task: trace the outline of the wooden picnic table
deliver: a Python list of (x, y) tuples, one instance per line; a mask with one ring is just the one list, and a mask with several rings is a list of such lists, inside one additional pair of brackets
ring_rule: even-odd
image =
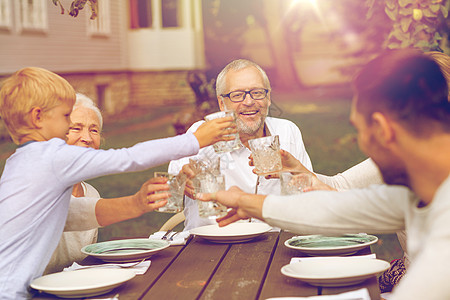
[[(156, 299), (264, 299), (272, 297), (305, 296), (336, 294), (365, 287), (369, 290), (371, 299), (380, 299), (380, 293), (376, 276), (356, 285), (341, 287), (316, 287), (281, 274), (280, 268), (289, 263), (292, 257), (304, 256), (301, 252), (285, 247), (284, 242), (295, 234), (283, 231), (266, 233), (248, 242), (225, 244), (213, 243), (196, 236), (184, 246), (172, 246), (150, 257), (151, 265), (145, 274), (137, 276), (125, 284), (106, 294), (94, 298), (107, 298), (119, 294), (119, 300)], [(45, 294), (39, 294), (32, 299), (56, 299), (57, 297)], [(89, 257), (84, 260), (83, 264), (101, 263), (97, 259)], [(367, 254), (371, 253), (370, 247), (366, 247), (353, 255)]]

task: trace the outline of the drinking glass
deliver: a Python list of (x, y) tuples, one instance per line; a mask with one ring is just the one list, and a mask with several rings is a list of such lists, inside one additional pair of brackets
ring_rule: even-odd
[[(239, 149), (240, 145), (239, 133), (238, 135), (237, 131), (235, 134), (230, 134), (230, 136), (234, 136), (235, 138), (234, 140), (226, 141), (220, 141), (212, 145), (216, 153), (221, 153), (230, 152), (234, 150)], [(207, 115), (204, 119), (207, 121), (210, 121), (218, 118), (229, 117), (233, 117), (235, 123), (236, 121), (236, 116), (234, 111), (221, 111)]]
[[(169, 190), (170, 196), (167, 200), (167, 204), (155, 210), (159, 212), (170, 213), (176, 213), (180, 212), (184, 209), (184, 205), (183, 201), (184, 197), (184, 192), (187, 176), (181, 173), (177, 175), (170, 174), (166, 172), (155, 172), (153, 177), (164, 177), (168, 178), (167, 184), (169, 185)], [(162, 193), (167, 191), (155, 191), (155, 193)], [(163, 200), (159, 200), (155, 203), (162, 201)]]
[(302, 193), (304, 189), (312, 185), (312, 175), (308, 173), (304, 172), (281, 172), (280, 175), (281, 195), (291, 195), (295, 194)]
[(270, 173), (279, 172), (282, 168), (280, 150), (279, 135), (270, 136), (254, 139), (249, 140), (249, 145), (252, 153), (255, 170), (258, 175), (262, 175)]
[(220, 157), (216, 155), (213, 157), (208, 157), (204, 156), (200, 157), (192, 158), (189, 159), (189, 163), (192, 169), (195, 174), (204, 173), (208, 173), (220, 175)]
[[(193, 179), (193, 183), (196, 193), (214, 193), (220, 190), (225, 190), (225, 179), (224, 175), (216, 175), (209, 173), (200, 173)], [(227, 207), (221, 204), (214, 201), (210, 201), (206, 202), (198, 200), (198, 206), (199, 216), (203, 218), (215, 219), (227, 215)]]

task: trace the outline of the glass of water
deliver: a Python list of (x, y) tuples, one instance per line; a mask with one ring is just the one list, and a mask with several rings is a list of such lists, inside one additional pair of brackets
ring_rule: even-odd
[(295, 194), (302, 193), (304, 189), (312, 185), (312, 175), (308, 173), (304, 172), (281, 172), (280, 175), (281, 195), (291, 195)]
[[(221, 190), (225, 190), (225, 179), (224, 175), (216, 175), (209, 173), (199, 173), (193, 180), (193, 184), (195, 189), (195, 193), (214, 193)], [(206, 202), (198, 200), (198, 206), (199, 216), (203, 218), (215, 219), (227, 215), (227, 207), (221, 204), (214, 201), (210, 201)]]
[[(177, 213), (183, 211), (184, 207), (184, 192), (187, 176), (181, 173), (177, 175), (170, 174), (166, 172), (155, 172), (153, 177), (164, 177), (168, 178), (167, 184), (169, 185), (169, 189), (170, 197), (166, 200), (168, 201), (166, 205), (155, 210), (159, 212), (170, 213)], [(162, 193), (168, 191), (157, 191), (154, 193)], [(163, 200), (159, 200), (158, 202)]]
[(273, 136), (268, 136), (260, 138), (254, 139), (249, 140), (249, 145), (252, 153), (255, 170), (258, 175), (263, 175), (278, 172), (282, 169), (282, 165), (280, 151), (279, 135)]
[[(221, 153), (230, 152), (232, 151), (240, 148), (240, 142), (239, 135), (237, 132), (234, 134), (229, 135), (236, 137), (232, 140), (228, 141), (220, 141), (212, 145), (216, 153)], [(221, 111), (207, 115), (204, 119), (207, 121), (210, 121), (219, 118), (229, 117), (233, 117), (235, 123), (236, 121), (236, 116), (234, 111)]]

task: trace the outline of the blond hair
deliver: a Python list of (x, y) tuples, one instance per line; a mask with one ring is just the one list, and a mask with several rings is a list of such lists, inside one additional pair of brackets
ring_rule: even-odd
[(14, 143), (19, 144), (19, 141), (33, 130), (28, 120), (28, 114), (36, 107), (40, 107), (44, 113), (63, 103), (66, 103), (72, 106), (75, 101), (75, 92), (73, 88), (65, 79), (54, 73), (44, 69), (36, 67), (27, 67), (16, 72), (4, 81), (0, 93), (0, 115), (3, 120)]

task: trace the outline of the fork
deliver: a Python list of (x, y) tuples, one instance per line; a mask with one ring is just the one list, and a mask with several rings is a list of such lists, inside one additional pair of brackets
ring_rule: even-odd
[(129, 264), (125, 265), (113, 263), (106, 264), (92, 265), (85, 266), (81, 266), (75, 270), (93, 268), (107, 266), (117, 266), (121, 268), (130, 268), (134, 267), (138, 265), (144, 261), (146, 260), (144, 259), (142, 259), (142, 260), (130, 265)]
[(174, 232), (169, 238), (168, 240), (171, 241), (173, 241), (174, 237), (181, 232)]
[(166, 232), (161, 239), (163, 240), (167, 240), (169, 236), (169, 234), (174, 230), (171, 229), (167, 231)]

